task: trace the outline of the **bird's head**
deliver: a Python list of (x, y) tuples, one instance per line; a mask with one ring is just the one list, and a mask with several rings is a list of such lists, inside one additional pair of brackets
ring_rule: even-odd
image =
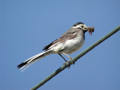
[(88, 31), (91, 35), (93, 31), (94, 33), (94, 27), (89, 27), (82, 22), (79, 22), (75, 24), (74, 23), (73, 28), (84, 30), (83, 31), (84, 33)]

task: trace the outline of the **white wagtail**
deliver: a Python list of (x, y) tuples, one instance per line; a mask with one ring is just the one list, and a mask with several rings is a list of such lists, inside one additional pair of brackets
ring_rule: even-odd
[(59, 38), (52, 42), (48, 45), (43, 48), (44, 51), (36, 55), (29, 58), (28, 59), (17, 66), (20, 69), (22, 69), (35, 62), (36, 61), (37, 61), (42, 58), (50, 54), (58, 54), (60, 56), (66, 61), (66, 60), (63, 55), (67, 56), (71, 61), (72, 58), (68, 55), (80, 49), (83, 44), (85, 40), (85, 32), (87, 32), (88, 31), (91, 35), (94, 30), (94, 28), (92, 27), (87, 27), (84, 23), (80, 22), (79, 22), (75, 24), (66, 32)]

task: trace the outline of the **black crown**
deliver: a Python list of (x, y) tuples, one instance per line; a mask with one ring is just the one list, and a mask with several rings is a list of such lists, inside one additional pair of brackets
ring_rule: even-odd
[(72, 26), (76, 26), (80, 24), (85, 24), (82, 22), (78, 22)]

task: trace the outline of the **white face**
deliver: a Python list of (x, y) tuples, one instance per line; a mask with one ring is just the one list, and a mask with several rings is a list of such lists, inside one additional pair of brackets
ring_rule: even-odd
[(72, 27), (74, 28), (78, 28), (79, 30), (79, 28), (83, 30), (87, 30), (89, 28), (84, 24), (79, 24), (75, 26)]

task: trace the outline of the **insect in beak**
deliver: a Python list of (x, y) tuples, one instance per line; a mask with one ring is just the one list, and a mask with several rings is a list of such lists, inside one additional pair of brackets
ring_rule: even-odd
[(94, 31), (94, 27), (88, 27), (88, 31), (91, 36)]

